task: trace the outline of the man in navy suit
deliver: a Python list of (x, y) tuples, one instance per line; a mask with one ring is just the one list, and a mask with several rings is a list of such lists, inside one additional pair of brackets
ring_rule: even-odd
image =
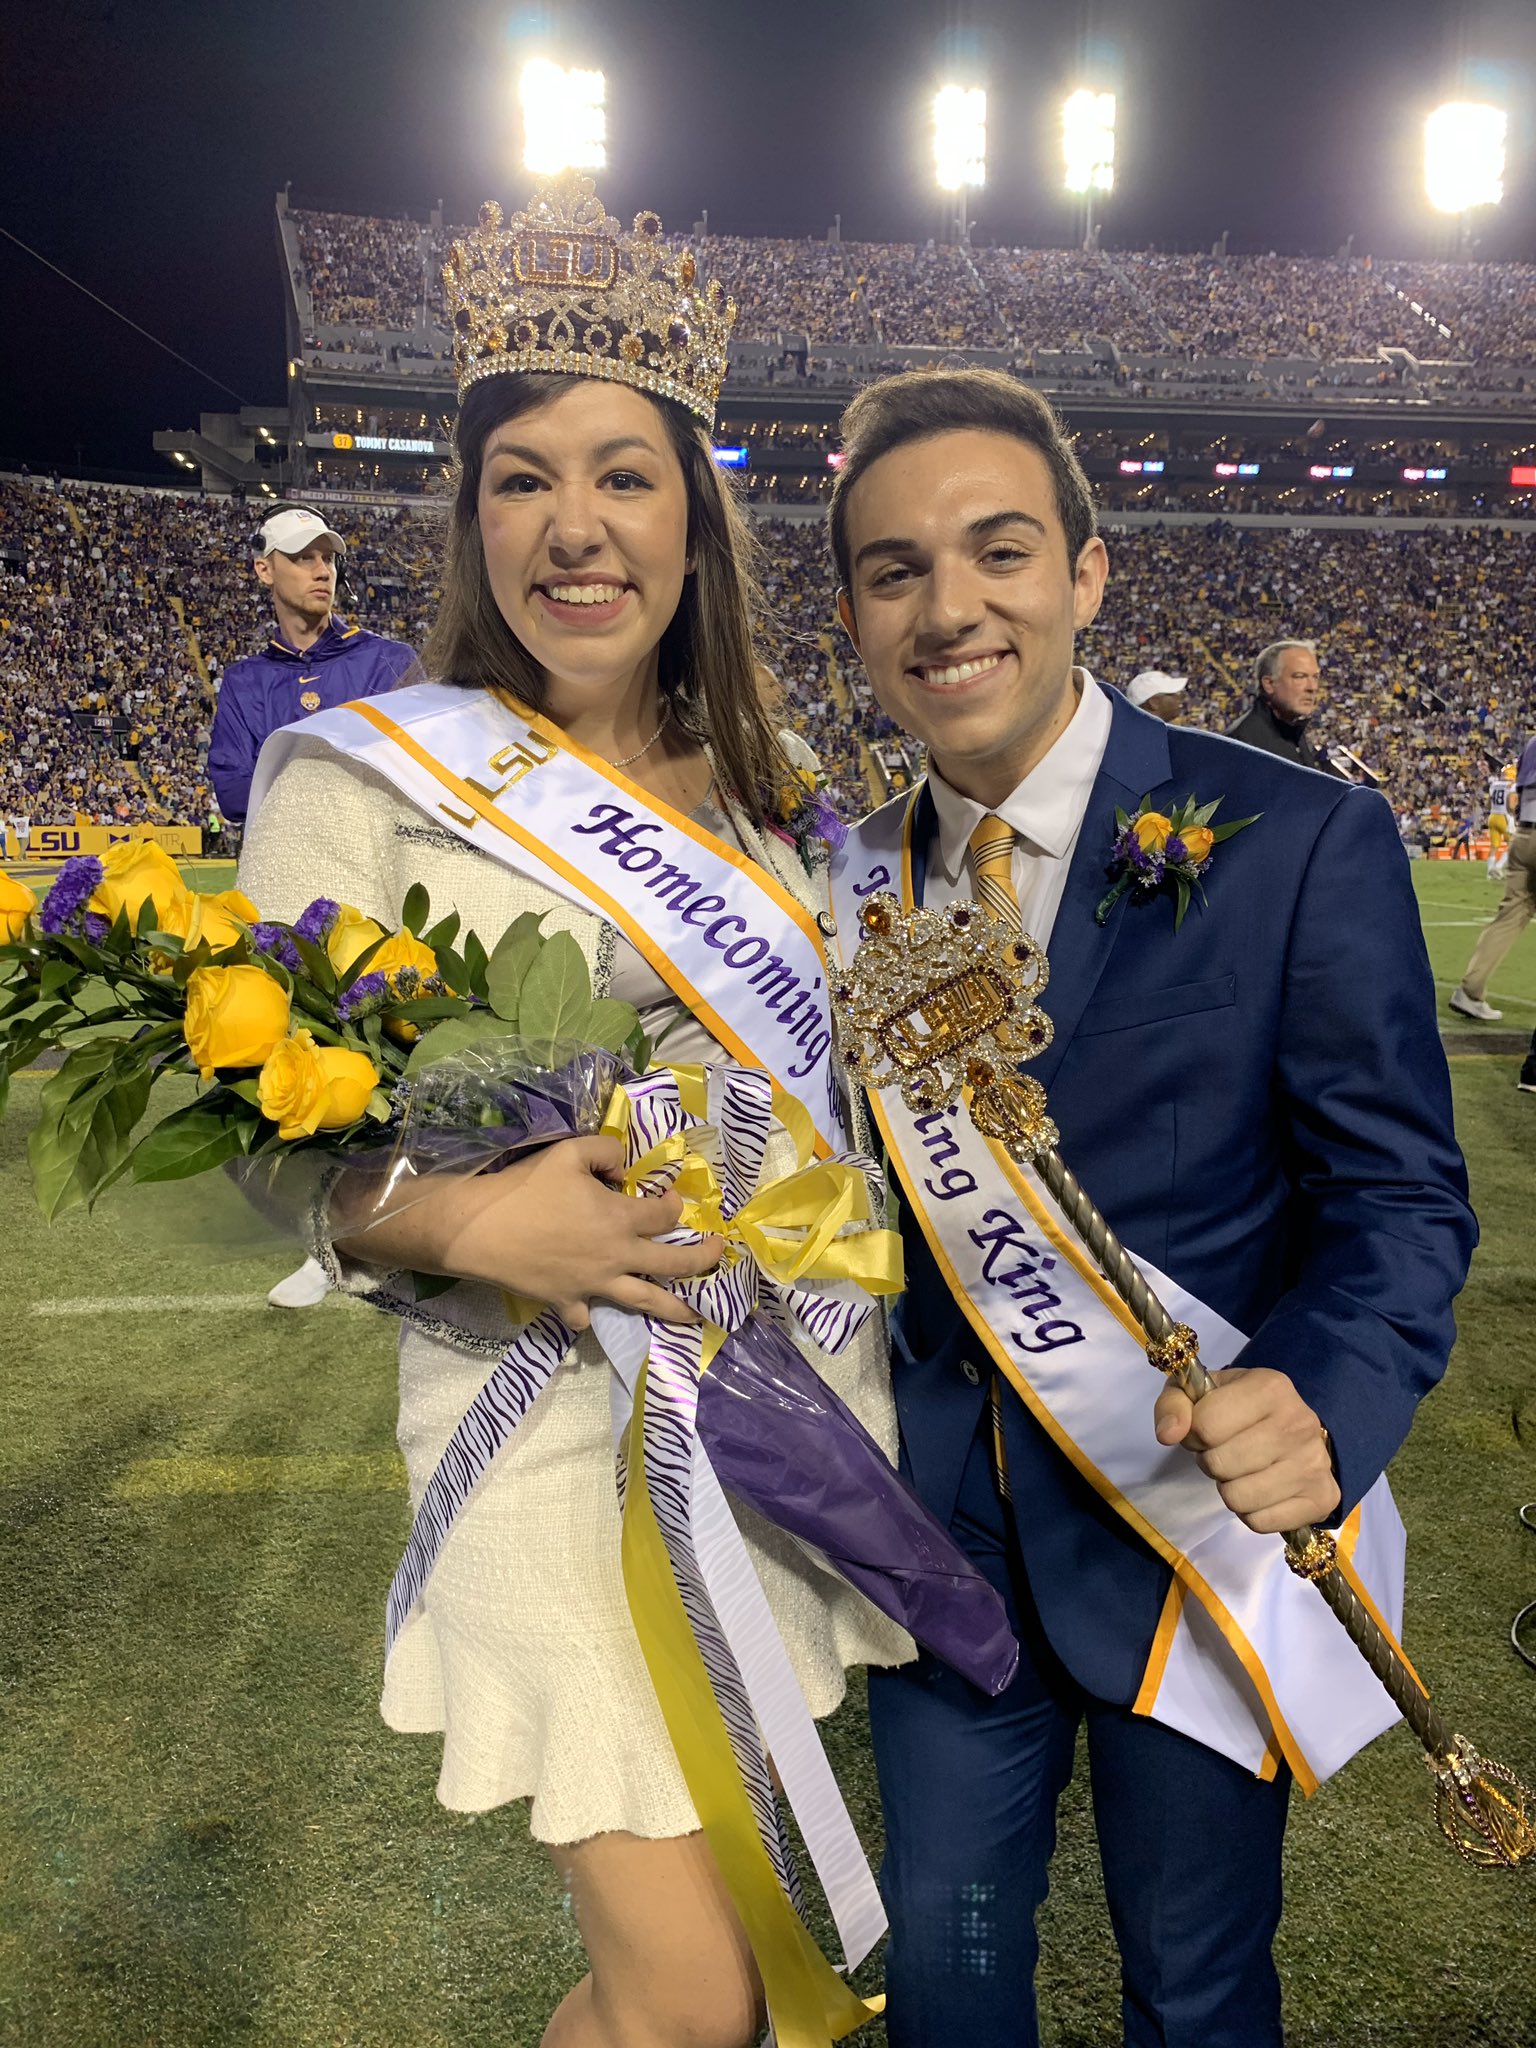
[[(1016, 914), (1048, 951), (1054, 1042), (1028, 1069), (1047, 1087), (1065, 1156), (1126, 1244), (1247, 1335), (1246, 1349), (1198, 1409), (1148, 1372), (1146, 1429), (1195, 1457), (1232, 1512), (1259, 1533), (1341, 1521), (1380, 1476), (1449, 1357), (1456, 1296), (1475, 1240), (1415, 898), (1390, 808), (1380, 796), (1214, 735), (1160, 724), (1074, 666), (1074, 636), (1097, 615), (1109, 567), (1084, 476), (1049, 406), (1005, 376), (974, 371), (884, 379), (849, 407), (831, 517), (842, 614), (884, 711), (930, 750), (913, 820), (914, 895), (934, 906), (982, 893), (978, 828), (1009, 828)], [(894, 1323), (894, 1373), (905, 1471), (1008, 1601), (1024, 1653), (1016, 1683), (989, 1702), (930, 1659), (870, 1677), (870, 1714), (888, 1826), (889, 2032), (893, 2048), (1025, 2048), (1036, 2042), (1034, 1926), (1078, 1731), (1085, 1727), (1104, 1879), (1121, 1955), (1125, 2040), (1144, 2048), (1268, 2048), (1282, 2038), (1273, 1959), (1289, 1773), (1263, 1779), (1135, 1709), (1169, 1588), (1170, 1568), (1092, 1487), (990, 1367), (904, 1201), (909, 1286)], [(1255, 822), (1215, 847), (1205, 885), (1176, 933), (1172, 892), (1120, 895), (1102, 926), (1094, 913), (1109, 889), (1116, 809), (1169, 811), (1189, 797)]]

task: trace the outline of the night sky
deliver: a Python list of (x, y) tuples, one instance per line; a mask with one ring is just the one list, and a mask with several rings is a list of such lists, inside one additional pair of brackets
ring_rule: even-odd
[[(295, 202), (386, 213), (444, 202), (449, 220), (470, 218), (482, 197), (522, 200), (515, 70), (536, 49), (608, 73), (611, 167), (598, 188), (615, 213), (655, 206), (669, 227), (686, 230), (706, 206), (717, 231), (821, 235), (838, 212), (847, 238), (922, 239), (942, 226), (929, 168), (925, 108), (947, 75), (989, 88), (989, 183), (973, 211), (978, 239), (1068, 245), (1077, 233), (1057, 172), (1055, 111), (1064, 92), (1087, 82), (1121, 93), (1119, 189), (1104, 218), (1105, 246), (1203, 247), (1229, 229), (1232, 249), (1330, 254), (1353, 232), (1357, 252), (1445, 254), (1447, 231), (1420, 196), (1423, 115), (1443, 97), (1495, 98), (1511, 111), (1508, 195), (1481, 244), (1486, 255), (1536, 258), (1536, 0), (1055, 0), (978, 0), (588, 0), (542, 9), (463, 0), (296, 5), (292, 0), (51, 0), (11, 12), (0, 46), (0, 223), (252, 403), (283, 402), (283, 337), (272, 197), (289, 180)], [(137, 336), (0, 239), (0, 465), (92, 467), (169, 479), (149, 436), (236, 401)]]

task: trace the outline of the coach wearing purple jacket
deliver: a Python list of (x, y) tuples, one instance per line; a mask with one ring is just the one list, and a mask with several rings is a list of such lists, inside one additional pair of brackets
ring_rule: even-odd
[(262, 746), (272, 732), (321, 710), (396, 688), (418, 659), (406, 644), (342, 623), (333, 614), (338, 566), (346, 544), (314, 510), (295, 505), (274, 511), (259, 531), (253, 572), (271, 594), (275, 625), (262, 652), (232, 665), (223, 674), (207, 760), (219, 810), (230, 821), (244, 823), (253, 771)]
[[(272, 513), (259, 530), (253, 573), (271, 594), (275, 625), (262, 652), (230, 666), (223, 675), (209, 746), (208, 766), (220, 812), (230, 821), (245, 823), (253, 772), (262, 747), (270, 734), (315, 712), (392, 690), (417, 666), (417, 655), (409, 645), (338, 622), (333, 612), (339, 563), (346, 545), (317, 512), (304, 506), (285, 506)], [(308, 1259), (269, 1292), (274, 1307), (301, 1308), (318, 1304), (330, 1289), (319, 1262)]]

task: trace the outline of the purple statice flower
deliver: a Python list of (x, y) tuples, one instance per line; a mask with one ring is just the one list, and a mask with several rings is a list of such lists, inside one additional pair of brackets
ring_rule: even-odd
[(1188, 860), (1188, 850), (1182, 838), (1175, 834), (1166, 841), (1163, 851), (1164, 862), (1170, 867), (1176, 867)]
[(339, 906), (333, 899), (319, 898), (310, 903), (295, 923), (293, 929), (298, 936), (315, 945), (323, 945), (329, 930), (339, 913)]
[(71, 926), (103, 879), (102, 862), (94, 856), (76, 856), (64, 862), (43, 903), (39, 916), (39, 926), (44, 933), (56, 934)]
[(293, 972), (301, 971), (303, 961), (288, 932), (280, 925), (264, 922), (253, 927), (252, 938), (257, 951), (273, 957), (284, 967)]
[(847, 838), (847, 828), (833, 805), (824, 794), (818, 793), (813, 801), (811, 831), (835, 851), (843, 847)]
[(364, 973), (340, 994), (337, 1006), (338, 1020), (348, 1022), (373, 1007), (382, 1005), (389, 1000), (388, 978), (383, 971)]
[(111, 929), (110, 921), (103, 915), (87, 911), (83, 918), (83, 934), (88, 942), (99, 945), (105, 940)]
[(1133, 828), (1128, 825), (1115, 841), (1112, 850), (1112, 861), (1124, 865), (1135, 865), (1138, 857), (1142, 851)]

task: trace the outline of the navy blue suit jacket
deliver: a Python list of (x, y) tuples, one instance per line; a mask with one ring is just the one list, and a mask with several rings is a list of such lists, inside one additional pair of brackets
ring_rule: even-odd
[[(1475, 1242), (1427, 956), (1408, 864), (1384, 798), (1225, 738), (1163, 724), (1111, 691), (1112, 731), (1071, 864), (1049, 949), (1054, 1044), (1029, 1069), (1046, 1085), (1064, 1156), (1124, 1242), (1250, 1335), (1238, 1363), (1286, 1371), (1332, 1433), (1346, 1512), (1368, 1491), (1406, 1436), (1416, 1405), (1443, 1373), (1454, 1337), (1452, 1310)], [(1169, 1583), (1169, 1569), (1094, 1493), (1015, 1398), (1006, 1417), (1011, 1476), (1029, 1582), (1052, 1645), (1076, 1678), (1099, 1698), (1128, 1703), (1136, 1695)], [(984, 1395), (963, 1366), (987, 1366), (904, 1202), (908, 1287), (894, 1321), (894, 1375), (905, 1468), (941, 1519), (949, 1519)], [(1107, 889), (1115, 807), (1168, 809), (1190, 796), (1223, 799), (1215, 821), (1263, 815), (1215, 850), (1205, 887), (1176, 935), (1172, 898), (1120, 899), (1102, 928), (1093, 913)], [(917, 894), (935, 821), (924, 791), (914, 836)], [(1147, 1429), (1159, 1383), (1149, 1367)]]

